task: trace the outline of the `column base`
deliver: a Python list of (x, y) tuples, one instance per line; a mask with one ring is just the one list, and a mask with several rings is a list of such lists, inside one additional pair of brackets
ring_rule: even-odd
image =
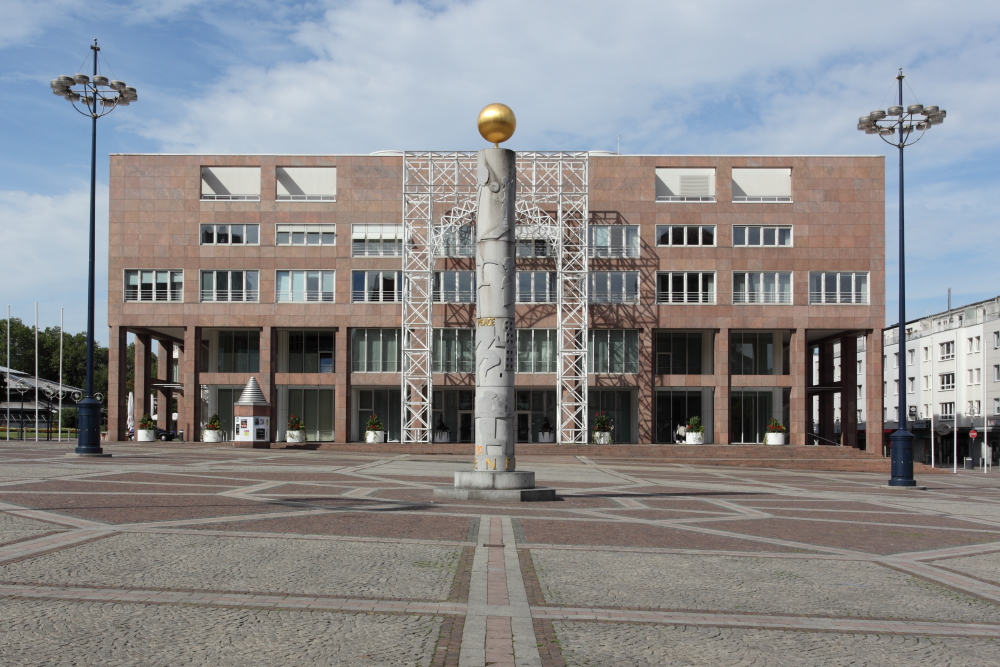
[(464, 500), (480, 500), (514, 502), (556, 500), (555, 488), (545, 487), (535, 488), (535, 473), (528, 471), (507, 472), (466, 471), (454, 473), (454, 487), (434, 489), (434, 497)]

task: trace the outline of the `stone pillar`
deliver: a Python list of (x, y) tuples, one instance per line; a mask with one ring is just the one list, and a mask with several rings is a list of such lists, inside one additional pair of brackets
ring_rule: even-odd
[(715, 334), (714, 359), (714, 373), (715, 381), (713, 406), (714, 444), (727, 444), (731, 441), (730, 426), (730, 400), (731, 384), (730, 353), (730, 329), (721, 329)]
[(141, 417), (151, 413), (151, 405), (149, 384), (151, 377), (151, 340), (149, 334), (136, 334), (134, 348), (134, 374), (133, 379), (134, 403), (133, 418), (136, 425)]
[(475, 470), (515, 471), (514, 385), (516, 349), (514, 318), (515, 314), (515, 273), (514, 268), (515, 246), (515, 152), (505, 149), (494, 148), (481, 150), (478, 155), (476, 284), (477, 292), (475, 441), (476, 445)]
[(850, 332), (840, 339), (841, 356), (841, 445), (857, 448), (857, 333)]
[(822, 342), (819, 348), (819, 385), (822, 390), (819, 394), (819, 434), (821, 439), (819, 445), (833, 445), (835, 440), (834, 427), (834, 393), (832, 389), (836, 386), (833, 379), (834, 372), (833, 341)]
[(335, 413), (334, 430), (335, 440), (339, 442), (348, 442), (350, 438), (350, 429), (351, 425), (350, 414), (351, 407), (350, 403), (351, 353), (350, 347), (351, 329), (345, 326), (335, 329), (335, 359), (334, 363), (335, 381)]
[(115, 441), (124, 441), (126, 437), (128, 415), (127, 410), (128, 394), (126, 381), (127, 349), (127, 328), (113, 325), (110, 329), (109, 342), (108, 378), (108, 439)]
[[(275, 374), (277, 370), (277, 356), (278, 352), (277, 339), (277, 327), (262, 327), (260, 338), (259, 369), (260, 381), (259, 385), (269, 404), (268, 409), (269, 424), (277, 424), (277, 408)], [(273, 439), (275, 429), (268, 428), (268, 437)]]
[(789, 445), (805, 445), (809, 426), (810, 417), (807, 408), (812, 408), (807, 399), (807, 389), (810, 384), (812, 365), (809, 356), (809, 348), (806, 342), (806, 329), (797, 329), (791, 332), (789, 353), (791, 386), (790, 399), (789, 422), (786, 426), (789, 432)]
[[(173, 342), (157, 339), (158, 350), (157, 355), (158, 360), (157, 371), (157, 380), (161, 382), (170, 381), (170, 373), (173, 362)], [(168, 389), (162, 389), (158, 392), (157, 415), (157, 425), (160, 429), (170, 431), (173, 409), (173, 392)]]
[(183, 348), (179, 362), (179, 381), (183, 386), (183, 400), (179, 410), (178, 428), (184, 431), (185, 441), (201, 441), (201, 390), (199, 378), (202, 327), (188, 326), (185, 330)]
[(866, 334), (866, 364), (865, 393), (866, 451), (872, 454), (883, 455), (883, 370), (882, 366), (883, 344), (882, 333), (879, 329)]
[(654, 347), (655, 329), (644, 329), (640, 331), (639, 352), (639, 369), (637, 395), (637, 411), (638, 431), (636, 442), (640, 444), (652, 444), (655, 439), (654, 435), (655, 407), (655, 364)]

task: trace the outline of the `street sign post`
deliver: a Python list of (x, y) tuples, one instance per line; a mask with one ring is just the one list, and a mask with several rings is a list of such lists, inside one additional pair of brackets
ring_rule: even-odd
[(973, 429), (971, 431), (970, 429), (969, 437), (974, 440), (977, 438), (978, 434), (977, 430)]

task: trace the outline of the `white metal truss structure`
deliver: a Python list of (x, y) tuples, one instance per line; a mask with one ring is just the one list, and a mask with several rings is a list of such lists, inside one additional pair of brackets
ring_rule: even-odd
[[(401, 442), (429, 442), (432, 428), (432, 276), (435, 256), (441, 253), (446, 240), (470, 234), (474, 243), (477, 156), (475, 152), (405, 152), (404, 157), (403, 202), (404, 247), (403, 252), (402, 317), (403, 352)], [(517, 154), (517, 239), (546, 240), (556, 257), (558, 282), (557, 442), (582, 444), (587, 442), (587, 395), (586, 348), (588, 321), (587, 292), (588, 152), (526, 152)]]

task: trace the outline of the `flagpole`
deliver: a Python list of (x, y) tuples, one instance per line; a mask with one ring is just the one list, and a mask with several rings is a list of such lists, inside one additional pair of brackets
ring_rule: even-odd
[(38, 443), (39, 417), (39, 408), (38, 404), (39, 400), (39, 381), (38, 358), (38, 302), (35, 302), (35, 329), (34, 333), (35, 343), (35, 427), (35, 442)]
[(6, 393), (7, 397), (6, 406), (6, 440), (9, 441), (10, 421), (10, 337), (11, 315), (10, 305), (7, 306), (8, 313), (6, 335), (6, 367), (7, 371), (6, 380)]
[(64, 390), (63, 385), (63, 344), (64, 322), (64, 308), (60, 308), (60, 346), (59, 369), (59, 412), (58, 441), (61, 442), (62, 418), (62, 402)]

